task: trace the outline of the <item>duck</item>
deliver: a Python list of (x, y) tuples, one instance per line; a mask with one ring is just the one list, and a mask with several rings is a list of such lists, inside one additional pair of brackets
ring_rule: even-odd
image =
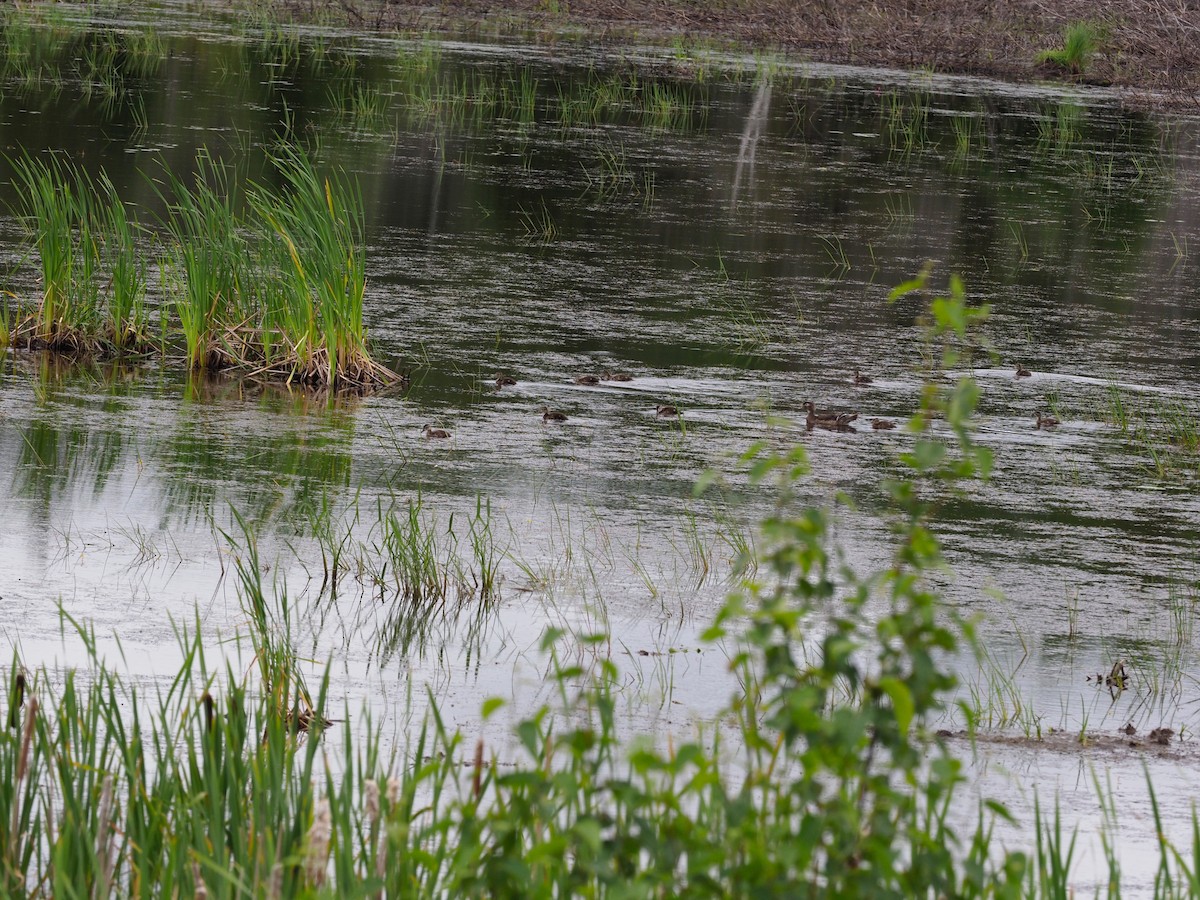
[(619, 372), (605, 371), (601, 377), (603, 381), (629, 382), (633, 380), (632, 376), (628, 374)]
[(1029, 377), (1033, 374), (1031, 371), (1019, 365), (1018, 365), (1014, 377), (1020, 378), (1021, 377)]
[(894, 421), (886, 419), (872, 418), (870, 420), (873, 430), (889, 430), (893, 429), (897, 426)]
[(599, 376), (588, 374), (576, 376), (574, 379), (575, 384), (594, 386), (599, 384), (601, 380)]
[(423, 438), (445, 439), (451, 437), (450, 433), (444, 429), (432, 427), (430, 424), (423, 425), (422, 434)]
[(1036, 428), (1040, 429), (1054, 427), (1060, 424), (1059, 420), (1051, 416), (1043, 416), (1040, 411), (1037, 414)]
[(518, 383), (516, 379), (508, 375), (498, 373), (493, 376), (495, 381), (495, 385), (498, 389), (507, 386), (514, 386)]
[(666, 418), (676, 417), (680, 414), (678, 408), (672, 405), (656, 405), (656, 416)]
[(542, 416), (543, 424), (551, 422), (563, 422), (567, 421), (567, 415), (561, 411), (553, 410), (548, 407), (542, 407)]
[(853, 382), (857, 385), (865, 385), (870, 384), (874, 381), (871, 377), (861, 374), (859, 368), (855, 366), (854, 371)]
[(803, 405), (807, 412), (808, 428), (818, 425), (825, 427), (832, 425), (836, 427), (847, 426), (859, 417), (857, 412), (842, 412), (831, 410), (817, 410), (811, 401), (806, 401)]

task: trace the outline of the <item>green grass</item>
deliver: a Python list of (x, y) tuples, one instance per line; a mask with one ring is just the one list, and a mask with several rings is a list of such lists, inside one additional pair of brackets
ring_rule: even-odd
[(180, 296), (175, 299), (175, 308), (185, 345), (186, 365), (191, 369), (215, 370), (248, 361), (249, 352), (242, 347), (236, 330), (239, 324), (256, 319), (254, 288), (257, 281), (239, 207), (237, 179), (227, 164), (203, 151), (196, 158), (196, 170), (190, 185), (171, 171), (164, 173), (170, 192), (167, 224), (171, 255), (182, 277)]
[(59, 156), (49, 156), (35, 159), (27, 156), (12, 162), (19, 201), (16, 210), (39, 262), (42, 288), (36, 311), (19, 319), (0, 336), (19, 345), (43, 347), (64, 352), (110, 355), (142, 350), (147, 345), (148, 321), (145, 304), (146, 268), (138, 242), (139, 228), (105, 174), (95, 180)]
[(375, 361), (369, 352), (363, 314), (366, 274), (363, 198), (357, 184), (341, 173), (319, 174), (306, 152), (284, 144), (270, 158), (284, 185), (278, 190), (262, 183), (252, 184), (249, 194), (250, 205), (269, 228), (266, 259), (271, 260), (280, 290), (264, 313), (263, 328), (266, 366), (289, 380), (339, 387), (368, 387), (397, 380), (397, 376)]
[(1051, 63), (1076, 76), (1084, 74), (1096, 52), (1100, 49), (1103, 33), (1099, 26), (1086, 22), (1077, 22), (1070, 25), (1064, 30), (1062, 46), (1040, 52), (1035, 59), (1040, 63)]

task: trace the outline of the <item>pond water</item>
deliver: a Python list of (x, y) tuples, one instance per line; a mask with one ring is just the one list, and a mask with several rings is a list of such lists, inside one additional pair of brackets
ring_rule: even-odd
[[(401, 734), (433, 690), (453, 725), (477, 733), (480, 700), (495, 693), (514, 699), (506, 726), (545, 697), (545, 660), (537, 649), (546, 627), (612, 631), (611, 651), (628, 678), (624, 709), (632, 730), (686, 733), (730, 693), (724, 655), (697, 639), (733, 583), (735, 562), (773, 496), (750, 487), (737, 457), (755, 443), (806, 446), (813, 469), (801, 486), (806, 500), (831, 507), (847, 560), (865, 570), (886, 564), (890, 550), (879, 482), (911, 439), (903, 431), (805, 432), (804, 401), (903, 421), (917, 406), (923, 345), (917, 301), (887, 302), (888, 292), (933, 260), (936, 282), (955, 272), (992, 312), (975, 374), (983, 390), (978, 438), (996, 454), (992, 480), (944, 503), (937, 522), (951, 570), (943, 587), (952, 606), (979, 619), (985, 662), (963, 662), (963, 693), (989, 734), (1028, 737), (1172, 726), (1185, 740), (1150, 757), (1173, 833), (1187, 837), (1196, 779), (1190, 746), (1197, 715), (1197, 348), (1200, 344), (1200, 156), (1197, 123), (1128, 112), (1105, 93), (648, 50), (618, 53), (564, 40), (559, 46), (378, 39), (323, 32), (260, 35), (198, 23), (168, 8), (153, 39), (126, 21), (107, 69), (100, 39), (67, 19), (6, 31), (9, 65), (0, 110), (5, 155), (55, 150), (110, 178), (147, 217), (161, 211), (154, 178), (190, 170), (200, 147), (256, 174), (265, 148), (284, 135), (299, 136), (358, 179), (368, 204), (368, 331), (381, 358), (412, 374), (409, 389), (333, 399), (236, 379), (188, 377), (181, 364), (75, 365), (25, 352), (8, 352), (0, 372), (0, 479), (10, 482), (0, 553), (4, 638), (27, 666), (70, 664), (77, 645), (62, 615), (93, 622), (103, 646), (135, 676), (153, 682), (177, 662), (175, 629), (190, 623), (227, 638), (245, 624), (232, 567), (243, 516), (290, 602), (314, 670), (332, 659), (333, 696)], [(470, 524), (482, 529), (498, 570), (498, 599), (424, 613), (381, 595), (350, 552), (332, 597), (321, 547), (379, 544), (379, 510), (416, 504), (444, 554), (471, 561)], [(975, 758), (982, 784), (1059, 792), (1071, 823), (1094, 819), (1091, 767), (1125, 778), (1114, 795), (1144, 811), (1143, 751), (1096, 756), (983, 741)], [(37, 283), (15, 219), (0, 220), (8, 289), (29, 302)], [(1134, 878), (1158, 857), (1149, 827), (1123, 851)], [(1121, 693), (1094, 682), (1122, 661), (1131, 681)], [(611, 370), (633, 379), (578, 385), (574, 377)], [(711, 469), (721, 486), (697, 499), (692, 488)], [(569, 415), (562, 426), (542, 422), (545, 405)], [(1063, 420), (1056, 429), (1034, 428), (1038, 411)], [(450, 439), (422, 439), (425, 423), (451, 431)], [(656, 416), (658, 404), (679, 406), (682, 419)], [(0, 191), (13, 202), (4, 160)], [(519, 382), (496, 390), (496, 372)], [(855, 366), (875, 380), (854, 385)]]

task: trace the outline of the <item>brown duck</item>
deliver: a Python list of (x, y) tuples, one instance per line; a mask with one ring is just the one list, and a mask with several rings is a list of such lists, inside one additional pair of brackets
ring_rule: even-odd
[(1051, 416), (1043, 416), (1039, 411), (1037, 414), (1036, 428), (1041, 429), (1054, 427), (1060, 424), (1059, 420)]
[(810, 429), (817, 427), (837, 429), (846, 428), (858, 417), (857, 412), (844, 412), (829, 410), (817, 410), (812, 401), (803, 403), (807, 413), (806, 425)]
[(680, 414), (678, 408), (672, 405), (656, 405), (656, 416), (666, 418), (676, 417)]
[(560, 411), (553, 410), (548, 407), (542, 407), (542, 417), (543, 423), (558, 422), (563, 422), (567, 421), (568, 416)]

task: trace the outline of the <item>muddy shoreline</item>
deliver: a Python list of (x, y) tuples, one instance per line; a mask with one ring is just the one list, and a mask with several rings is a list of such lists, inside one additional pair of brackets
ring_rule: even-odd
[[(1126, 105), (1135, 108), (1200, 112), (1200, 2), (1158, 3), (1148, 0), (1123, 0), (1102, 4), (1085, 0), (1067, 0), (1053, 4), (1029, 0), (983, 0), (968, 4), (947, 4), (931, 0), (850, 0), (834, 3), (824, 0), (730, 0), (723, 2), (656, 0), (449, 0), (432, 4), (424, 0), (279, 0), (286, 11), (297, 18), (336, 17), (358, 28), (499, 36), (520, 33), (550, 43), (578, 34), (609, 43), (664, 43), (698, 48), (715, 47), (781, 51), (814, 62), (929, 70), (940, 73), (985, 76), (1020, 82), (1050, 81), (1119, 87)], [(1038, 59), (1039, 52), (1063, 47), (1065, 29), (1076, 23), (1089, 23), (1097, 36), (1097, 48), (1077, 73)]]

